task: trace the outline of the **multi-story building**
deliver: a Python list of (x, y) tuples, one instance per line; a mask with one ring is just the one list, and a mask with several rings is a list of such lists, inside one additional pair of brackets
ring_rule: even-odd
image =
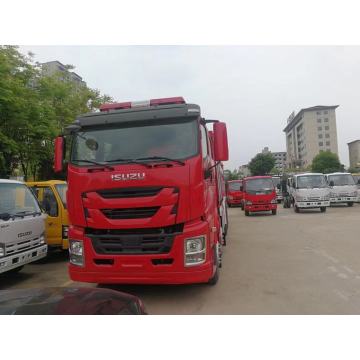
[(41, 64), (42, 70), (44, 75), (49, 76), (50, 76), (58, 72), (64, 74), (64, 80), (69, 80), (81, 86), (86, 86), (86, 82), (84, 82), (80, 76), (74, 72), (69, 71), (65, 65), (64, 65), (60, 62), (56, 60), (57, 61), (51, 61), (44, 63)]
[(292, 168), (299, 167), (306, 167), (310, 166), (314, 157), (322, 151), (330, 151), (338, 155), (338, 147), (335, 110), (339, 105), (329, 106), (321, 106), (317, 106), (301, 109), (298, 114), (292, 113), (284, 130), (286, 135), (287, 157), (287, 166)]
[(238, 171), (241, 178), (246, 177), (251, 175), (251, 172), (247, 164), (245, 165), (243, 165), (239, 166), (239, 167)]
[(282, 173), (286, 168), (286, 152), (271, 152), (268, 147), (265, 147), (262, 151), (263, 154), (265, 154), (269, 153), (274, 157), (275, 161), (275, 165), (274, 167), (279, 171), (277, 172)]
[(348, 143), (349, 151), (350, 168), (356, 169), (360, 168), (360, 140), (356, 140)]

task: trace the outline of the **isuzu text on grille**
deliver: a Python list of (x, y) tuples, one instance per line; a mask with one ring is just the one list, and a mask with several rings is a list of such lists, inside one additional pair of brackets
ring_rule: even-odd
[(111, 175), (111, 179), (115, 181), (119, 181), (136, 180), (144, 180), (145, 178), (145, 173), (130, 173), (126, 174), (117, 174)]

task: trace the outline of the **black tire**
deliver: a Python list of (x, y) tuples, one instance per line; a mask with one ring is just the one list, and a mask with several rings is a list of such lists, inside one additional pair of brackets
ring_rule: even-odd
[(6, 272), (10, 275), (14, 275), (20, 272), (24, 267), (24, 265), (17, 267)]
[(244, 211), (244, 205), (245, 204), (241, 203), (241, 210)]
[(325, 210), (328, 208), (324, 207), (320, 207), (320, 211), (323, 213), (327, 211)]
[(271, 209), (272, 215), (276, 215), (277, 214), (277, 210), (275, 209), (273, 209), (272, 211)]
[(300, 211), (299, 207), (296, 205), (294, 205), (294, 211), (297, 213), (301, 212)]
[(228, 204), (228, 207), (231, 208), (233, 206), (230, 204)]
[(250, 214), (248, 210), (245, 210), (245, 216), (249, 216)]
[(347, 203), (348, 207), (352, 207), (354, 203), (353, 202), (349, 202)]

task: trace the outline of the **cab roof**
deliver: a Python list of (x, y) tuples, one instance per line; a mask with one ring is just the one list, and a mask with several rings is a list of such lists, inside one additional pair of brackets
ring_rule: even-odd
[(0, 179), (0, 183), (7, 183), (20, 184), (24, 184), (24, 182), (16, 180), (4, 179)]
[(58, 180), (50, 180), (46, 181), (38, 181), (26, 182), (27, 185), (53, 185), (66, 184), (66, 181)]

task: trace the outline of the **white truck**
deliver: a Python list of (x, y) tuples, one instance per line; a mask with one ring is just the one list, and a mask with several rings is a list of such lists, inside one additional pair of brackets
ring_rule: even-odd
[(17, 272), (21, 270), (24, 265), (42, 258), (47, 255), (47, 247), (45, 235), (45, 225), (46, 215), (42, 213), (36, 198), (29, 188), (23, 183), (19, 181), (0, 179), (0, 273), (8, 272)]
[(330, 205), (330, 190), (325, 178), (324, 174), (318, 173), (304, 173), (302, 174), (297, 174), (287, 180), (288, 181), (287, 185), (291, 203), (294, 207), (295, 212), (300, 212), (300, 209), (310, 209), (319, 208), (321, 212), (325, 212)]
[(336, 172), (337, 173), (326, 174), (327, 181), (330, 188), (330, 204), (347, 204), (350, 208), (354, 203), (358, 201), (358, 190), (357, 186), (353, 177), (350, 173), (346, 173)]

